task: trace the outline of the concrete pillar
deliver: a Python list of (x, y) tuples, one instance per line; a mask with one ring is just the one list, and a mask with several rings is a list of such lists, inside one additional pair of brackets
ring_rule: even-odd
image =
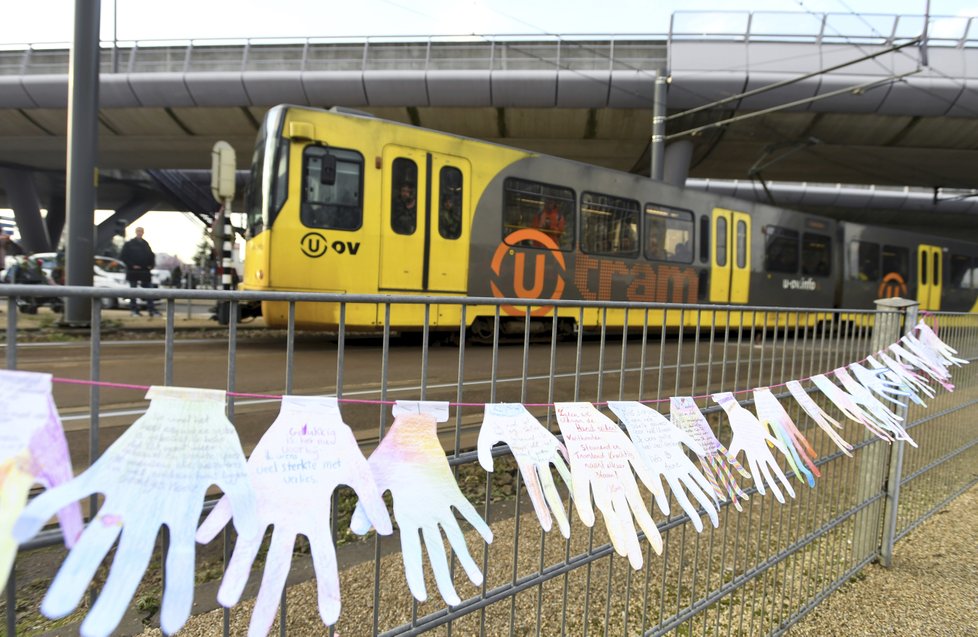
[(134, 223), (147, 212), (153, 209), (160, 201), (157, 197), (139, 194), (134, 196), (117, 209), (112, 215), (97, 226), (96, 233), (95, 251), (100, 254), (111, 245), (113, 238), (119, 229), (119, 222), (125, 221), (127, 225)]
[(45, 223), (51, 247), (52, 246), (57, 247), (61, 242), (61, 237), (64, 230), (66, 214), (66, 201), (64, 192), (59, 191), (51, 194), (47, 208), (47, 214), (45, 217)]
[(10, 206), (13, 210), (21, 238), (21, 244), (26, 253), (43, 252), (51, 252), (52, 248), (40, 210), (40, 200), (30, 171), (8, 168), (0, 168), (0, 182), (6, 192)]

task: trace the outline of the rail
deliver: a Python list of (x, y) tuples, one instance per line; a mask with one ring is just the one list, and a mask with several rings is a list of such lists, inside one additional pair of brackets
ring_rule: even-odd
[[(892, 312), (846, 312), (841, 324), (822, 308), (552, 302), (557, 317), (581, 318), (585, 307), (625, 313), (625, 327), (616, 332), (600, 324), (568, 336), (553, 329), (505, 338), (501, 332), (502, 305), (527, 306), (521, 300), (134, 289), (132, 297), (157, 300), (163, 319), (130, 318), (125, 310), (102, 310), (97, 289), (59, 288), (58, 294), (92, 299), (91, 325), (57, 331), (63, 340), (42, 342), (60, 318), (43, 306), (36, 316), (18, 313), (18, 298), (52, 295), (50, 286), (0, 286), (5, 368), (55, 373), (54, 396), (64, 419), (76, 473), (93, 463), (146, 407), (141, 388), (150, 385), (200, 386), (227, 390), (227, 412), (249, 454), (278, 411), (277, 395), (336, 395), (344, 417), (368, 456), (391, 427), (390, 403), (397, 399), (445, 400), (454, 405), (438, 433), (456, 480), (496, 536), (488, 546), (463, 522), (467, 544), (485, 578), (481, 585), (471, 585), (453, 552), (449, 566), (462, 603), (446, 606), (429, 576), (427, 602), (416, 602), (407, 589), (397, 535), (358, 537), (349, 532), (353, 493), (341, 488), (331, 502), (332, 533), (336, 543), (343, 606), (335, 631), (342, 635), (421, 635), (437, 629), (451, 634), (620, 635), (707, 634), (780, 634), (869, 563), (892, 553), (896, 541), (977, 480), (978, 438), (968, 411), (978, 400), (975, 364), (955, 370), (956, 392), (939, 391), (926, 408), (910, 406), (905, 422), (920, 447), (896, 450), (849, 421), (841, 433), (854, 447), (849, 458), (793, 404), (781, 402), (815, 447), (820, 475), (813, 489), (787, 472), (797, 494), (782, 504), (749, 488), (743, 512), (722, 505), (716, 529), (706, 520), (701, 534), (675, 497), (670, 497), (670, 515), (663, 514), (643, 490), (663, 541), (661, 556), (644, 543), (644, 566), (636, 571), (615, 552), (600, 520), (591, 529), (582, 524), (565, 489), (560, 492), (570, 520), (570, 539), (541, 531), (508, 447), (494, 447), (495, 471), (488, 474), (479, 466), (475, 446), (485, 402), (522, 402), (553, 432), (558, 433), (552, 404), (561, 401), (643, 400), (666, 412), (656, 401), (692, 395), (722, 442), (730, 438), (725, 415), (705, 396), (729, 390), (746, 400), (751, 389), (808, 377), (865, 357), (902, 329)], [(54, 528), (22, 548), (4, 594), (7, 634), (25, 635), (48, 628), (36, 605), (63, 552)], [(222, 611), (213, 599), (234, 539), (199, 547), (196, 603), (209, 611), (189, 620), (212, 634), (242, 634), (250, 616), (250, 601)], [(296, 303), (335, 303), (341, 307), (339, 329), (326, 335), (288, 329), (272, 332), (237, 321), (237, 304), (262, 299), (286, 300), (294, 320)], [(300, 542), (278, 628), (280, 634), (321, 634), (307, 546)], [(117, 634), (137, 633), (158, 621), (163, 542)], [(927, 319), (965, 359), (978, 359), (978, 316), (938, 313)], [(490, 345), (467, 342), (464, 329), (437, 325), (438, 306), (461, 305), (463, 314), (488, 311), (495, 331)], [(389, 325), (392, 306), (420, 303), (429, 317), (417, 334), (400, 334)], [(231, 325), (184, 321), (184, 310), (219, 301), (231, 303)], [(346, 307), (374, 304), (379, 322), (374, 333), (354, 333), (345, 326)], [(820, 394), (810, 395), (833, 413)]]

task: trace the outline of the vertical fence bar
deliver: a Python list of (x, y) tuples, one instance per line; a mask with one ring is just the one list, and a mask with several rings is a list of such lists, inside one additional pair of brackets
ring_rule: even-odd
[[(228, 365), (226, 383), (228, 393), (235, 391), (236, 381), (237, 332), (239, 311), (237, 300), (231, 300), (229, 304), (228, 335)], [(232, 539), (231, 524), (227, 524), (223, 532), (223, 566), (225, 573), (231, 557), (232, 547)], [(222, 608), (222, 633), (224, 637), (230, 637), (230, 611), (226, 608)], [(232, 422), (234, 421), (234, 411), (235, 403), (234, 396), (228, 395), (226, 414), (228, 419)]]
[(16, 368), (17, 360), (17, 312), (16, 297), (10, 296), (7, 300), (6, 350), (5, 355), (5, 364), (7, 369), (12, 370)]
[[(287, 333), (286, 338), (286, 366), (285, 395), (292, 394), (294, 377), (295, 318), (296, 304), (294, 301), (290, 301), (288, 305)], [(286, 632), (287, 610), (287, 589), (283, 588), (280, 598), (279, 618), (280, 624), (279, 629), (280, 637), (285, 637)], [(329, 627), (329, 634), (333, 635), (333, 628)], [(333, 510), (335, 514), (335, 501)], [(335, 546), (335, 536), (333, 539)]]

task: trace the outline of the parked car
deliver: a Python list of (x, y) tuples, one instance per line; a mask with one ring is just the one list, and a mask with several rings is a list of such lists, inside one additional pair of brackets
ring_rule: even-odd
[[(125, 278), (125, 264), (119, 260), (111, 257), (98, 255), (94, 257), (93, 270), (93, 287), (112, 291), (102, 299), (103, 306), (109, 308), (117, 308), (124, 303), (128, 302), (128, 293), (129, 286)], [(59, 266), (57, 253), (50, 252), (48, 253), (36, 253), (27, 258), (38, 264), (47, 277), (54, 283), (63, 284), (63, 277), (60, 273), (61, 266)]]

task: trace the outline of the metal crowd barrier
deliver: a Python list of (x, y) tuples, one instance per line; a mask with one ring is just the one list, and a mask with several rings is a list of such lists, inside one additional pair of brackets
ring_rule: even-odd
[[(96, 290), (60, 288), (62, 295), (92, 298), (91, 324), (76, 342), (37, 344), (33, 320), (49, 326), (59, 319), (45, 309), (32, 318), (17, 313), (17, 296), (50, 295), (50, 287), (0, 286), (0, 298), (6, 297), (5, 368), (76, 375), (78, 381), (192, 385), (204, 375), (212, 388), (257, 395), (326, 394), (357, 401), (340, 404), (367, 455), (390, 427), (390, 399), (446, 400), (460, 404), (438, 431), (460, 486), (495, 532), (488, 546), (462, 521), (468, 545), (486, 578), (482, 586), (471, 586), (453, 555), (452, 570), (462, 604), (447, 607), (428, 576), (428, 601), (419, 604), (407, 591), (396, 536), (359, 538), (348, 533), (350, 492), (333, 495), (332, 510), (341, 581), (342, 609), (336, 632), (342, 635), (595, 635), (780, 635), (870, 562), (890, 560), (900, 538), (978, 481), (978, 435), (967, 413), (978, 400), (975, 364), (955, 369), (953, 394), (940, 389), (927, 408), (909, 407), (906, 426), (920, 448), (884, 444), (850, 421), (842, 434), (855, 447), (849, 459), (806, 417), (779, 385), (854, 362), (897, 339), (914, 320), (915, 310), (832, 313), (823, 309), (553, 301), (555, 315), (582, 323), (586, 308), (624, 317), (624, 328), (611, 329), (604, 320), (586, 331), (559, 334), (556, 320), (544, 331), (531, 330), (528, 308), (519, 300), (134, 289), (132, 296), (157, 299), (165, 319), (157, 322), (158, 331), (121, 344), (113, 336), (125, 316), (102, 312)], [(821, 476), (813, 489), (792, 477), (797, 497), (782, 504), (751, 489), (741, 513), (727, 503), (720, 510), (720, 526), (697, 533), (674, 497), (665, 517), (642, 490), (664, 540), (661, 557), (645, 542), (644, 567), (636, 572), (611, 547), (600, 516), (592, 529), (582, 525), (565, 488), (561, 490), (571, 523), (571, 539), (541, 531), (506, 447), (495, 448), (496, 471), (488, 475), (478, 464), (474, 450), (484, 402), (520, 402), (546, 405), (555, 401), (664, 400), (672, 396), (746, 390), (769, 385), (816, 449)], [(67, 428), (76, 473), (95, 460), (112, 439), (142, 412), (142, 394), (90, 384), (86, 387), (55, 382), (55, 396)], [(6, 634), (31, 634), (26, 625), (40, 616), (21, 600), (31, 586), (31, 551), (56, 549), (61, 537), (53, 530), (22, 548), (6, 591)], [(237, 396), (228, 397), (227, 411), (248, 453), (277, 412), (276, 400)], [(978, 315), (937, 313), (924, 317), (969, 362), (978, 358)], [(462, 307), (462, 315), (489, 306), (494, 329), (491, 343), (471, 343), (462, 328), (439, 332), (433, 316), (447, 305)], [(294, 599), (306, 584), (296, 584), (284, 599), (277, 630), (283, 635), (323, 634), (315, 605)], [(238, 323), (238, 304), (257, 299), (288, 301), (290, 321), (286, 330), (262, 331)], [(231, 324), (183, 335), (179, 309), (192, 302), (229, 302)], [(328, 336), (295, 330), (295, 308), (298, 303), (339, 303), (339, 328)], [(202, 566), (195, 602), (216, 607), (212, 596), (234, 541), (229, 531), (212, 564)], [(209, 634), (238, 634), (250, 614), (240, 606), (190, 620), (211, 625)], [(390, 324), (391, 309), (403, 303), (424, 306), (426, 320), (419, 334), (399, 334)], [(363, 304), (375, 304), (380, 323), (375, 333), (356, 332), (346, 326), (347, 309)], [(711, 400), (696, 400), (723, 443), (730, 439), (726, 418)], [(531, 409), (554, 433), (559, 433), (551, 406)], [(296, 552), (293, 575), (311, 574), (301, 546)], [(121, 626), (119, 635), (142, 628), (139, 621)], [(827, 411), (840, 415), (817, 394), (811, 394)], [(651, 405), (667, 413), (668, 403)]]

